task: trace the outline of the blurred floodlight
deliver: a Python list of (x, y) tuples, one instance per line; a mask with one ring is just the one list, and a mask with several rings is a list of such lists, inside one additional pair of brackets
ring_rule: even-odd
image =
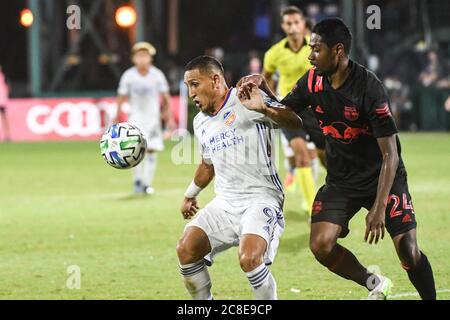
[(125, 5), (118, 8), (115, 13), (115, 18), (117, 25), (123, 28), (127, 28), (133, 26), (136, 22), (137, 17), (135, 9), (131, 6), (127, 5)]
[(33, 13), (28, 9), (23, 9), (20, 13), (20, 24), (25, 27), (29, 27), (32, 25), (33, 21)]

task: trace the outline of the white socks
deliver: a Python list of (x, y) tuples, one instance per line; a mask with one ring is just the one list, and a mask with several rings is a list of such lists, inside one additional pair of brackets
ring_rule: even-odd
[(254, 296), (256, 300), (277, 300), (277, 288), (275, 280), (266, 265), (263, 263), (251, 272), (247, 272), (246, 274), (253, 289)]
[(180, 265), (180, 271), (184, 278), (186, 288), (194, 300), (212, 300), (213, 298), (211, 293), (211, 289), (212, 285), (208, 271), (203, 259), (195, 263), (184, 265)]
[(140, 180), (142, 186), (152, 187), (152, 185), (155, 173), (157, 161), (157, 155), (154, 153), (146, 153), (145, 157), (140, 164), (133, 168), (133, 177), (135, 182)]
[(144, 170), (144, 167), (145, 157), (138, 165), (133, 168), (133, 178), (135, 182), (139, 180), (142, 185), (143, 174)]
[[(202, 258), (202, 260), (195, 263), (184, 265), (180, 265), (180, 271), (184, 279), (186, 288), (194, 300), (212, 300), (213, 298), (211, 291), (212, 283), (206, 266)], [(253, 289), (254, 296), (256, 300), (277, 300), (277, 286), (275, 280), (266, 265), (263, 263), (251, 272), (247, 272), (246, 274)]]
[(145, 186), (151, 187), (153, 182), (153, 180), (155, 173), (157, 161), (157, 155), (154, 153), (147, 153), (145, 158), (143, 160), (143, 166), (144, 164), (142, 183)]

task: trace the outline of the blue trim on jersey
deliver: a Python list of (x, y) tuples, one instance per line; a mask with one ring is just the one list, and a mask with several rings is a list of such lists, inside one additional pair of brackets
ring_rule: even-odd
[(280, 182), (277, 174), (276, 173), (269, 158), (268, 157), (267, 150), (264, 143), (264, 134), (262, 131), (262, 125), (258, 123), (257, 122), (256, 127), (258, 132), (259, 142), (261, 143), (265, 160), (266, 160), (266, 164), (268, 168), (273, 172), (270, 176), (273, 183), (279, 191), (280, 191), (284, 194), (281, 182)]
[[(269, 141), (271, 142), (273, 141), (272, 134), (270, 128), (267, 128), (267, 126), (264, 122), (262, 125), (264, 128), (268, 129), (268, 130)], [(275, 176), (281, 186), (282, 186), (281, 179), (279, 177), (277, 170), (276, 171), (274, 167), (274, 170)], [(271, 164), (272, 166), (272, 163)]]
[[(267, 149), (264, 150), (266, 157), (267, 155), (266, 162), (267, 160), (272, 170), (274, 178), (278, 183), (279, 187), (280, 186), (283, 190), (281, 181), (276, 170), (273, 166), (270, 158), (268, 158), (269, 156), (267, 150)], [(260, 124), (261, 129), (265, 131), (265, 129), (267, 129), (266, 125), (263, 123)], [(272, 138), (269, 129), (269, 141), (272, 141)], [(264, 141), (264, 134), (262, 131), (262, 138), (263, 140), (261, 141)], [(263, 147), (264, 149), (266, 145), (263, 142)]]

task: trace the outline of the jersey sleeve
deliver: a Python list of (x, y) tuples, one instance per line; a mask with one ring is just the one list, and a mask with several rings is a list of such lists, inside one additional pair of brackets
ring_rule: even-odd
[(366, 92), (363, 103), (375, 138), (390, 136), (398, 132), (395, 122), (392, 115), (389, 100), (386, 92), (380, 80), (374, 75), (369, 75), (366, 87)]
[(264, 56), (263, 65), (263, 70), (266, 72), (271, 73), (275, 73), (277, 69), (275, 58), (275, 55), (273, 47), (267, 51)]
[(118, 95), (124, 96), (128, 96), (130, 93), (130, 87), (129, 74), (130, 73), (126, 72), (121, 76), (119, 83), (118, 89), (117, 91)]
[(311, 77), (313, 72), (312, 69), (306, 73), (298, 80), (295, 86), (288, 95), (287, 95), (282, 99), (281, 104), (290, 107), (295, 113), (299, 114), (311, 105), (310, 96), (308, 89), (308, 77)]
[(169, 91), (169, 87), (168, 82), (163, 72), (161, 72), (163, 71), (159, 72), (159, 78), (158, 82), (159, 90), (160, 93), (168, 93)]

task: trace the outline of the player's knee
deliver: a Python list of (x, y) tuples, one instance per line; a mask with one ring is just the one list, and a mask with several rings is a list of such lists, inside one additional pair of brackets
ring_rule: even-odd
[(399, 250), (402, 267), (407, 270), (416, 268), (419, 265), (421, 257), (421, 253), (418, 247), (417, 243), (408, 237), (405, 238), (400, 241), (400, 246)]
[(241, 268), (244, 272), (249, 272), (255, 269), (262, 264), (262, 256), (256, 253), (250, 252), (244, 252), (239, 254), (239, 260)]
[(422, 255), (417, 245), (413, 244), (409, 243), (411, 244), (406, 244), (402, 246), (400, 257), (402, 263), (402, 267), (407, 270), (412, 269), (414, 269), (419, 265), (421, 256)]
[(187, 239), (183, 238), (178, 243), (176, 249), (179, 260), (181, 264), (188, 264), (193, 263), (201, 259), (203, 257), (198, 257), (197, 251), (195, 248)]
[(326, 258), (331, 252), (335, 244), (335, 243), (334, 239), (325, 235), (319, 235), (317, 236), (311, 237), (310, 242), (310, 249), (316, 258), (316, 259), (320, 261)]

